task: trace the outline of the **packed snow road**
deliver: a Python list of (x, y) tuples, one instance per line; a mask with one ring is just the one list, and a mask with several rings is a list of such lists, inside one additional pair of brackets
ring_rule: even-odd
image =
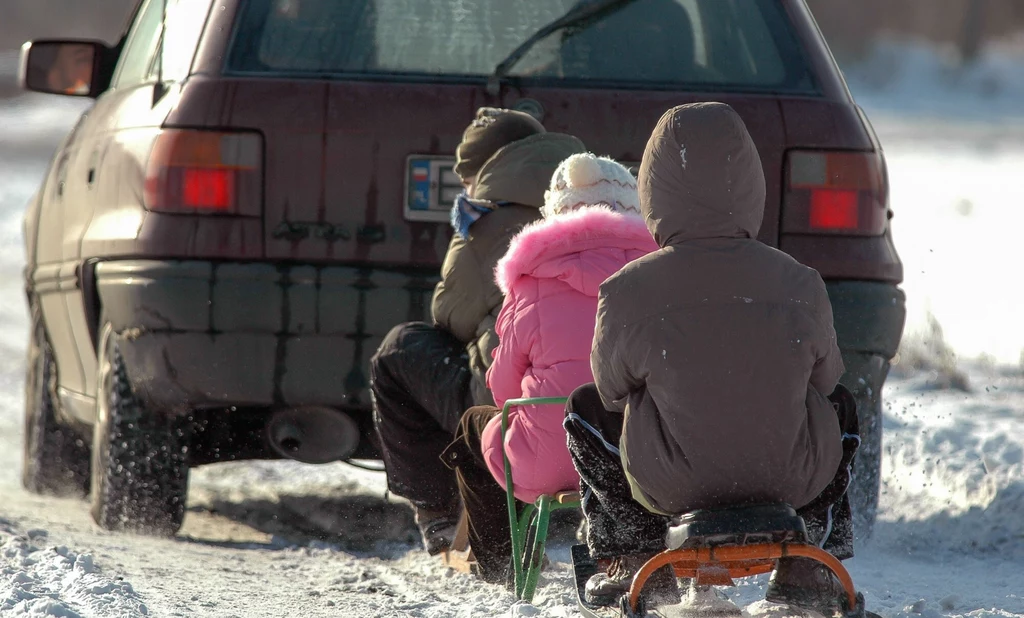
[[(211, 466), (193, 471), (188, 516), (178, 537), (168, 540), (107, 533), (92, 525), (85, 502), (38, 497), (20, 489), (22, 388), (27, 323), (21, 287), (20, 211), (37, 186), (53, 148), (81, 108), (78, 103), (28, 97), (0, 104), (0, 433), (0, 616), (487, 616), (510, 615), (564, 617), (577, 615), (567, 561), (571, 522), (565, 522), (550, 552), (554, 567), (546, 571), (533, 605), (516, 605), (504, 590), (447, 571), (418, 548), (410, 511), (400, 500), (385, 498), (382, 475), (341, 464), (313, 467), (287, 462), (251, 462)], [(907, 267), (910, 342), (887, 388), (882, 505), (874, 536), (848, 565), (871, 610), (889, 618), (960, 616), (987, 618), (1024, 616), (1024, 378), (1019, 364), (1024, 330), (1014, 311), (1024, 296), (1003, 274), (1021, 261), (1016, 236), (1022, 225), (1024, 134), (965, 125), (955, 127), (876, 120), (889, 160), (896, 240)], [(755, 602), (765, 586), (761, 577), (727, 593), (756, 614), (766, 610)], [(928, 313), (941, 323), (945, 334), (928, 330)]]

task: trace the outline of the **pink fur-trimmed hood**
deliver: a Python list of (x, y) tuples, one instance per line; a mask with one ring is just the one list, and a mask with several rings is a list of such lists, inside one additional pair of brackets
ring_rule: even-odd
[[(516, 280), (525, 275), (541, 278), (558, 278), (583, 291), (596, 293), (597, 286), (622, 266), (613, 256), (639, 252), (645, 254), (659, 248), (647, 228), (643, 219), (638, 216), (616, 212), (602, 206), (593, 206), (531, 223), (512, 239), (509, 249), (494, 269), (496, 281), (503, 294), (507, 294)], [(600, 259), (601, 254), (612, 259)]]
[[(600, 206), (591, 206), (531, 223), (512, 239), (508, 251), (495, 268), (496, 282), (506, 297), (495, 324), (499, 342), (486, 378), (497, 406), (517, 397), (564, 396), (582, 384), (594, 381), (590, 360), (601, 285), (625, 265), (659, 249), (641, 217)], [(488, 423), (481, 438), (481, 448), (489, 470), (499, 484), (504, 485), (504, 451), (516, 477), (515, 494), (521, 501), (532, 502), (540, 495), (579, 487), (579, 479), (568, 451), (562, 422), (564, 414), (554, 407), (523, 406), (510, 412), (504, 450), (502, 445), (500, 415)]]

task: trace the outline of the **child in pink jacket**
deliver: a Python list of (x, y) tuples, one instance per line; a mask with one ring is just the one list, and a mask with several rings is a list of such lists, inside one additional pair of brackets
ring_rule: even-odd
[[(441, 457), (456, 471), (460, 491), (469, 519), (469, 538), (482, 578), (491, 581), (505, 580), (510, 550), (501, 441), (501, 406), (509, 399), (524, 397), (566, 396), (580, 385), (593, 381), (590, 362), (599, 287), (603, 281), (629, 262), (658, 249), (640, 214), (635, 180), (627, 169), (614, 161), (587, 153), (570, 156), (555, 170), (540, 220), (527, 226), (514, 239), (496, 269), (496, 281), (506, 297), (495, 327), (500, 340), (486, 378), (497, 405), (471, 407), (462, 418), (455, 440)], [(505, 448), (511, 464), (516, 498), (531, 503), (540, 495), (578, 489), (579, 479), (568, 453), (563, 425), (564, 405), (549, 405), (512, 408)]]

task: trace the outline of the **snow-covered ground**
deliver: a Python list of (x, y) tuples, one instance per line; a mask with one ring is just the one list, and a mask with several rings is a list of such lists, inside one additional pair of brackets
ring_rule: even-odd
[[(886, 149), (891, 179), (895, 238), (906, 267), (909, 341), (886, 391), (882, 505), (874, 537), (848, 565), (872, 610), (887, 618), (1024, 617), (1024, 366), (1024, 327), (1018, 317), (1024, 298), (1017, 271), (1023, 263), (1016, 236), (1024, 223), (1024, 66), (994, 56), (978, 71), (954, 78), (936, 57), (913, 48), (903, 56), (886, 51), (850, 76), (852, 88), (873, 119)], [(546, 571), (533, 606), (516, 606), (505, 591), (447, 571), (416, 547), (410, 511), (401, 501), (385, 497), (382, 476), (341, 464), (313, 467), (287, 462), (251, 462), (210, 466), (193, 472), (188, 515), (182, 532), (173, 541), (105, 533), (91, 524), (84, 502), (36, 497), (20, 489), (23, 357), (27, 323), (21, 289), (20, 213), (46, 169), (49, 155), (83, 104), (38, 96), (0, 104), (0, 616), (471, 616), (576, 616), (565, 533), (551, 547), (552, 569)], [(763, 577), (728, 591), (735, 601), (750, 606), (763, 591)], [(903, 76), (896, 80), (881, 79), (879, 66)], [(929, 314), (941, 325), (941, 337), (930, 325)], [(941, 387), (951, 383), (969, 386), (969, 391)]]
[[(1017, 238), (1024, 219), (1024, 129), (1002, 135), (944, 137), (942, 125), (926, 125), (930, 134), (920, 138), (883, 140), (891, 179), (892, 227), (897, 248), (904, 261), (908, 315), (907, 334), (911, 339), (930, 328), (929, 313), (941, 324), (946, 342), (963, 358), (982, 358), (999, 363), (1024, 366), (1024, 321), (1019, 319), (1024, 302), (1024, 287), (1017, 284), (1013, 272), (1024, 263), (1024, 253)], [(876, 124), (884, 133), (889, 119), (880, 119)], [(907, 131), (905, 123), (897, 129)]]
[(883, 41), (863, 63), (846, 71), (851, 90), (870, 116), (886, 151), (891, 183), (891, 201), (895, 215), (892, 225), (897, 248), (905, 264), (904, 288), (908, 297), (907, 333), (912, 341), (930, 329), (929, 313), (941, 324), (947, 342), (960, 357), (1024, 366), (1024, 322), (1017, 318), (1024, 303), (1024, 287), (1014, 284), (1012, 272), (1024, 259), (1015, 231), (1024, 224), (1024, 105), (1024, 35), (1010, 54), (1004, 47), (987, 50), (970, 69), (959, 69), (949, 57), (921, 45)]

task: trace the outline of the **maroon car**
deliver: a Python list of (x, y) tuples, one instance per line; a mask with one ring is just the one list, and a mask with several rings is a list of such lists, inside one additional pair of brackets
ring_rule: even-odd
[(31, 491), (84, 491), (91, 477), (92, 513), (101, 526), (173, 533), (182, 522), (189, 467), (233, 459), (287, 457), (314, 462), (374, 457), (367, 363), (382, 337), (398, 322), (424, 319), (449, 237), (448, 208), (460, 185), (450, 169), (461, 132), (479, 105), (527, 110), (552, 130), (578, 135), (593, 152), (636, 164), (657, 118), (671, 106), (704, 99), (727, 102), (745, 119), (762, 157), (769, 194), (760, 239), (819, 270), (828, 285), (849, 385), (859, 399), (864, 443), (856, 466), (855, 501), (863, 532), (874, 518), (879, 482), (882, 388), (905, 318), (901, 267), (889, 233), (888, 185), (882, 151), (867, 119), (854, 102), (803, 0), (229, 0), (142, 0), (122, 40), (114, 47), (90, 41), (38, 41), (25, 45), (22, 82), (30, 90), (97, 98), (62, 145), (25, 217), (26, 283), (33, 325), (27, 388), (24, 482)]

